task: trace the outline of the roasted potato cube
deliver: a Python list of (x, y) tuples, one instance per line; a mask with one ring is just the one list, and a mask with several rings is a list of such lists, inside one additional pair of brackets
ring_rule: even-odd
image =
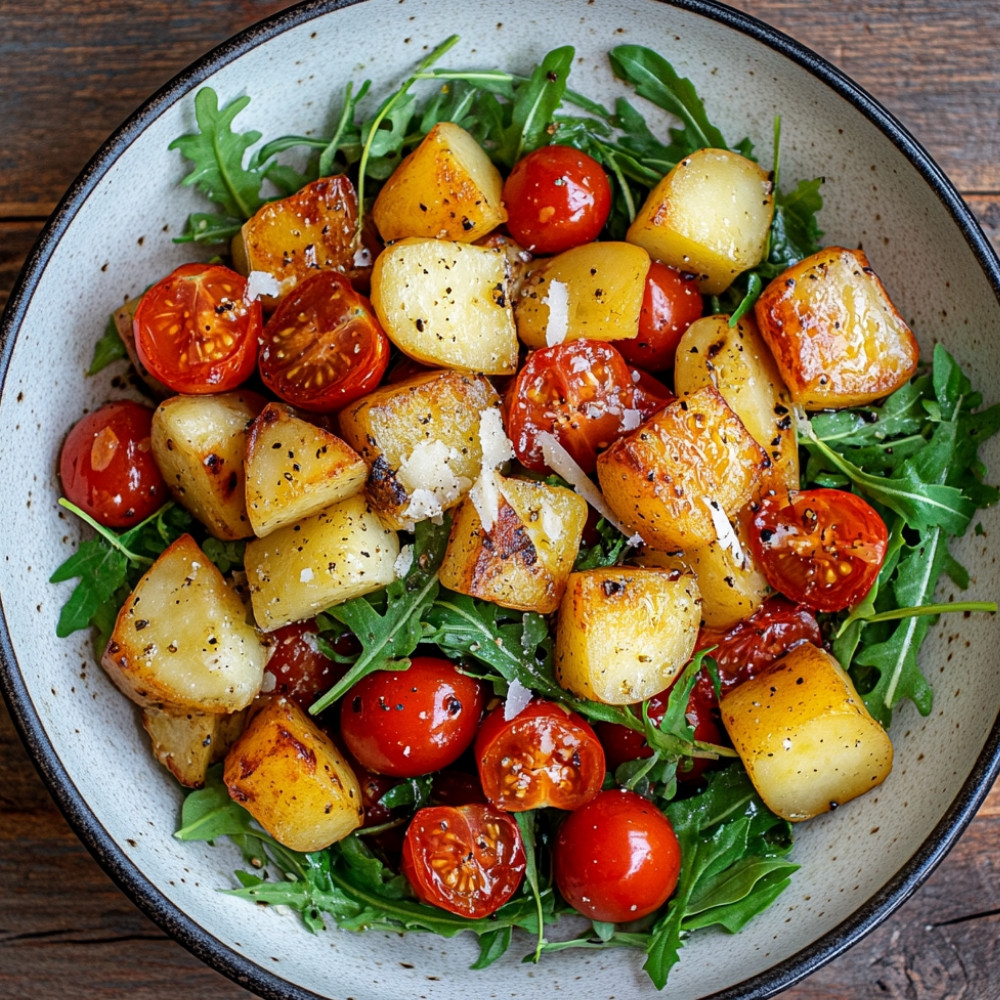
[(894, 392), (914, 374), (920, 353), (914, 335), (889, 298), (885, 288), (862, 251), (831, 247), (808, 257), (779, 275), (764, 289), (754, 308), (761, 334), (770, 347), (793, 400), (807, 410), (845, 408), (872, 402)]
[(368, 471), (367, 465), (357, 452), (337, 436), (296, 415), (289, 406), (270, 402), (251, 424), (247, 435), (245, 467), (247, 513), (255, 535), (262, 537), (279, 528), (313, 514), (363, 490)]
[(416, 237), (472, 242), (486, 235), (506, 220), (507, 214), (501, 198), (503, 182), (500, 173), (474, 137), (458, 124), (442, 122), (435, 125), (414, 150), (398, 166), (380, 190), (373, 205), (372, 214), (381, 237), (387, 242)]
[(587, 502), (572, 490), (548, 484), (505, 477), (487, 470), (455, 511), (448, 546), (438, 574), (442, 585), (452, 590), (487, 600), (504, 607), (547, 614), (556, 610), (577, 555), (588, 512)]
[(694, 548), (725, 537), (733, 531), (727, 520), (748, 501), (768, 461), (764, 452), (714, 386), (706, 386), (667, 405), (634, 430), (625, 435), (598, 456), (597, 473), (606, 503), (617, 518), (651, 547), (668, 551)]
[(694, 577), (666, 569), (617, 566), (572, 573), (559, 608), (556, 632), (555, 663), (557, 681), (575, 695), (608, 704), (632, 704), (665, 690), (694, 652), (701, 617), (698, 587)]
[(246, 510), (244, 463), (247, 427), (264, 405), (264, 400), (252, 393), (233, 392), (215, 395), (174, 396), (160, 403), (152, 419), (151, 446), (155, 460), (174, 498), (194, 515), (217, 538), (227, 540), (249, 537), (253, 532)]
[(515, 319), (519, 338), (530, 348), (540, 348), (573, 339), (586, 338), (607, 341), (637, 337), (639, 317), (650, 263), (649, 255), (640, 247), (624, 242), (604, 241), (578, 246), (550, 258), (537, 260), (527, 268), (515, 300)]
[(340, 414), (340, 431), (345, 440), (363, 456), (370, 470), (365, 490), (372, 504), (387, 524), (400, 530), (455, 506), (478, 478), (481, 465), (480, 418), (483, 411), (499, 405), (499, 398), (489, 379), (448, 370), (437, 370), (383, 387), (347, 406)]
[(769, 348), (751, 318), (745, 317), (732, 326), (727, 315), (713, 315), (696, 320), (681, 337), (676, 354), (674, 370), (674, 388), (678, 395), (684, 395), (706, 385), (715, 385), (750, 433), (766, 452), (772, 464), (762, 478), (762, 488), (797, 490), (800, 484), (797, 437), (794, 422), (791, 398)]
[(227, 754), (222, 777), (232, 799), (244, 807), (271, 836), (293, 851), (310, 852), (322, 850), (362, 826), (364, 811), (360, 786), (348, 762), (327, 734), (297, 704), (284, 698), (273, 698), (252, 716), (245, 730)]
[(729, 691), (721, 700), (721, 715), (728, 733), (758, 793), (771, 810), (789, 821), (801, 821), (839, 806), (879, 785), (891, 771), (893, 746), (881, 725), (870, 715), (845, 671), (831, 654), (810, 643), (802, 643), (766, 670)]
[(151, 738), (153, 752), (156, 759), (172, 773), (181, 785), (193, 788), (203, 787), (210, 765), (223, 759), (229, 747), (241, 732), (245, 719), (245, 711), (224, 715), (189, 710), (185, 712), (151, 707), (142, 710), (142, 725)]
[(703, 294), (719, 294), (727, 288), (738, 274), (759, 264), (765, 253), (773, 212), (773, 184), (767, 172), (754, 162), (732, 151), (708, 148), (697, 151), (679, 162), (653, 189), (627, 232), (627, 240), (645, 248), (652, 258), (696, 275)]
[(357, 196), (352, 181), (344, 174), (318, 179), (290, 196), (264, 204), (243, 226), (231, 246), (234, 265), (240, 273), (262, 272), (275, 280), (275, 288), (262, 291), (261, 300), (265, 308), (272, 308), (303, 280), (317, 270), (337, 270), (353, 278), (367, 267), (356, 239), (357, 217)]
[(499, 249), (445, 240), (411, 238), (391, 245), (377, 257), (372, 273), (371, 300), (379, 320), (391, 341), (406, 355), (424, 364), (492, 375), (514, 374), (519, 347), (508, 290), (508, 265), (505, 253)]
[(101, 662), (111, 678), (129, 698), (144, 707), (164, 708), (177, 712), (192, 710), (216, 714), (234, 713), (246, 707), (259, 692), (267, 656), (266, 647), (249, 620), (248, 608), (190, 535), (183, 535), (168, 547), (142, 577), (120, 611)]
[(397, 533), (386, 527), (370, 508), (363, 496), (357, 495), (343, 500), (319, 513), (274, 531), (265, 537), (248, 541), (244, 559), (253, 610), (259, 627), (267, 633), (291, 622), (313, 617), (327, 607), (373, 591), (391, 582), (395, 577), (394, 563), (400, 553)]

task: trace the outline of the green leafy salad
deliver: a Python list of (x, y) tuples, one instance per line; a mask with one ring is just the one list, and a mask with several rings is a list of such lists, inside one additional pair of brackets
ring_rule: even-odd
[[(445, 586), (440, 575), (458, 513), (452, 508), (405, 526), (393, 581), (320, 610), (314, 617), (310, 642), (330, 663), (328, 683), (309, 698), (308, 714), (333, 730), (360, 685), (406, 669), (412, 658), (431, 656), (451, 661), (484, 692), (485, 707), (518, 704), (513, 719), (533, 699), (558, 705), (591, 732), (626, 734), (642, 751), (600, 767), (595, 788), (633, 793), (670, 822), (678, 853), (668, 898), (635, 920), (584, 912), (557, 878), (561, 832), (569, 812), (545, 800), (536, 808), (510, 810), (521, 876), (504, 903), (483, 914), (431, 904), (400, 861), (402, 836), (422, 810), (443, 807), (439, 772), (361, 783), (367, 809), (363, 824), (321, 850), (294, 850), (259, 823), (216, 763), (186, 796), (176, 835), (181, 841), (233, 841), (247, 862), (226, 892), (250, 902), (290, 907), (312, 933), (334, 924), (347, 931), (424, 931), (451, 937), (467, 931), (479, 941), (474, 968), (485, 968), (510, 950), (535, 963), (552, 951), (622, 947), (638, 949), (652, 983), (662, 989), (688, 935), (710, 926), (734, 933), (775, 901), (793, 877), (793, 823), (766, 805), (718, 716), (736, 675), (806, 638), (833, 655), (881, 729), (905, 700), (928, 716), (933, 694), (917, 657), (922, 642), (943, 612), (996, 612), (996, 604), (979, 601), (935, 603), (942, 577), (965, 590), (970, 576), (948, 548), (951, 541), (979, 528), (976, 514), (1000, 497), (986, 482), (978, 447), (1000, 428), (1000, 405), (987, 406), (941, 343), (909, 379), (882, 399), (840, 409), (793, 412), (803, 491), (840, 491), (861, 499), (884, 528), (876, 572), (863, 593), (832, 609), (787, 589), (746, 627), (707, 628), (695, 621), (689, 654), (665, 693), (620, 704), (596, 700), (564, 683), (554, 614), (511, 607)], [(732, 143), (712, 123), (692, 84), (649, 48), (623, 44), (607, 54), (624, 94), (609, 109), (568, 87), (574, 49), (556, 48), (527, 77), (496, 70), (448, 70), (437, 65), (458, 39), (450, 38), (429, 55), (397, 90), (381, 98), (353, 82), (334, 101), (327, 135), (272, 138), (236, 127), (249, 96), (224, 103), (207, 87), (194, 98), (197, 131), (170, 144), (192, 167), (184, 182), (204, 195), (212, 208), (189, 216), (180, 241), (212, 247), (228, 263), (230, 243), (258, 211), (322, 178), (347, 174), (357, 191), (357, 233), (366, 228), (375, 196), (408, 155), (440, 123), (455, 123), (472, 136), (504, 176), (531, 152), (553, 144), (577, 149), (599, 163), (610, 183), (611, 201), (600, 239), (623, 242), (643, 203), (665, 176), (699, 149), (728, 150), (757, 163), (749, 137)], [(217, 538), (175, 496), (139, 523), (120, 531), (64, 499), (95, 531), (52, 575), (52, 582), (76, 581), (58, 622), (60, 637), (92, 628), (97, 656), (107, 665), (123, 606), (166, 549), (189, 534), (226, 579), (245, 580), (255, 540)], [(730, 328), (751, 320), (760, 296), (773, 280), (821, 249), (822, 178), (785, 185), (777, 164), (780, 129), (775, 125), (775, 163), (763, 165), (774, 191), (765, 255), (722, 290), (705, 294), (705, 314), (727, 314)], [(603, 507), (592, 513), (569, 568), (580, 574), (628, 569), (642, 555), (630, 526)], [(133, 357), (113, 322), (97, 345), (90, 374)], [(533, 473), (525, 478), (556, 490), (592, 495), (575, 465)], [(699, 729), (691, 710), (696, 700), (709, 705), (714, 727)], [(664, 136), (648, 124), (644, 108), (676, 120)], [(773, 545), (774, 528), (757, 528), (758, 548)], [(454, 767), (475, 772), (470, 749)], [(586, 926), (559, 918), (584, 913)]]

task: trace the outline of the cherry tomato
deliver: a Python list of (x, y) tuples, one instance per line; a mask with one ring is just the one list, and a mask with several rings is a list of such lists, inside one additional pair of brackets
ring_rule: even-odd
[(654, 395), (636, 383), (619, 352), (608, 343), (587, 339), (577, 339), (531, 352), (505, 397), (507, 431), (518, 459), (526, 468), (539, 472), (547, 470), (538, 436), (542, 432), (551, 433), (588, 475), (594, 471), (598, 453), (666, 404), (667, 400)]
[(506, 720), (502, 704), (488, 715), (476, 739), (474, 750), (483, 790), (488, 800), (499, 808), (515, 812), (550, 806), (566, 810), (576, 809), (594, 797), (602, 786), (606, 769), (604, 751), (594, 731), (584, 719), (555, 702), (534, 700), (512, 719)]
[(123, 400), (106, 404), (77, 422), (68, 433), (60, 453), (59, 472), (65, 497), (101, 524), (111, 528), (125, 528), (135, 525), (154, 513), (168, 498), (166, 486), (150, 449), (151, 409), (136, 402)]
[(256, 366), (258, 343), (262, 327), (262, 312), (259, 300), (247, 302), (247, 279), (223, 265), (193, 264), (182, 265), (143, 294), (135, 311), (133, 327), (138, 358), (152, 376), (177, 393), (198, 394), (225, 392), (236, 388), (252, 375)]
[(652, 261), (648, 272), (639, 321), (639, 332), (636, 338), (612, 341), (627, 362), (652, 373), (673, 368), (676, 349), (681, 337), (688, 327), (703, 314), (704, 303), (695, 277), (658, 261)]
[(867, 594), (881, 569), (888, 543), (887, 528), (878, 513), (863, 499), (849, 492), (826, 487), (795, 492), (787, 496), (768, 496), (761, 500), (750, 518), (749, 545), (770, 586), (791, 599), (818, 611), (835, 612), (855, 604)]
[(417, 811), (407, 829), (402, 851), (402, 872), (421, 901), (462, 916), (476, 919), (489, 916), (512, 897), (522, 882), (526, 866), (526, 856), (519, 828), (510, 815), (488, 804), (472, 803), (459, 806), (428, 806)]
[(402, 670), (378, 671), (363, 678), (344, 695), (341, 705), (341, 736), (348, 749), (362, 766), (373, 772), (400, 777), (414, 777), (442, 769), (454, 763), (473, 743), (484, 707), (484, 691), (479, 681), (460, 672), (454, 664), (442, 657), (412, 657), (410, 668)]
[(265, 670), (265, 686), (273, 685), (272, 693), (291, 699), (306, 711), (317, 698), (328, 690), (343, 676), (344, 667), (336, 663), (321, 652), (318, 643), (318, 630), (314, 621), (292, 623), (275, 630), (269, 634), (270, 650)]
[(679, 876), (681, 860), (680, 847), (672, 826), (664, 814), (652, 803), (636, 793), (625, 790), (606, 790), (567, 817), (558, 831), (553, 850), (553, 869), (556, 885), (566, 901), (581, 913), (594, 920), (613, 922), (631, 921), (646, 915), (661, 907), (674, 891)]
[[(820, 646), (824, 641), (813, 611), (778, 594), (767, 598), (753, 614), (727, 629), (702, 627), (696, 645), (698, 649), (712, 649), (711, 655), (717, 663), (721, 689), (724, 693), (760, 672), (795, 646), (806, 641)], [(695, 689), (712, 704), (716, 703), (713, 684), (707, 672), (703, 670)]]
[(603, 228), (611, 209), (611, 189), (606, 174), (600, 164), (588, 155), (568, 146), (550, 145), (534, 150), (516, 163), (503, 186), (502, 197), (508, 212), (507, 228), (516, 241), (526, 249), (537, 254), (554, 254), (595, 240)]
[(376, 317), (369, 301), (353, 288), (348, 278), (336, 271), (318, 271), (297, 286), (279, 305), (264, 327), (259, 363), (261, 378), (274, 393), (290, 404), (311, 412), (332, 412), (377, 387), (388, 365), (390, 344)]

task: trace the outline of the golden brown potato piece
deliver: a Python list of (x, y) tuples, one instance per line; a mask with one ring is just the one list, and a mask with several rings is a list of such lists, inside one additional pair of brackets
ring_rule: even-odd
[(637, 335), (639, 318), (650, 260), (645, 250), (630, 243), (607, 241), (578, 246), (550, 258), (537, 260), (526, 268), (515, 302), (515, 317), (518, 336), (528, 347), (535, 349), (579, 338), (586, 338), (606, 341), (633, 338)]
[(637, 532), (648, 546), (668, 551), (688, 549), (707, 544), (733, 531), (728, 521), (749, 498), (768, 461), (764, 452), (714, 386), (707, 386), (667, 405), (634, 430), (625, 435), (598, 456), (597, 473), (605, 501), (616, 517), (631, 531)]
[(244, 807), (271, 836), (288, 848), (302, 852), (318, 851), (345, 837), (362, 824), (364, 812), (360, 787), (352, 769), (334, 743), (302, 709), (286, 698), (272, 698), (253, 715), (243, 733), (226, 755), (223, 779), (232, 799)]
[(627, 240), (645, 248), (651, 257), (697, 276), (702, 294), (719, 294), (727, 288), (738, 274), (757, 265), (763, 258), (773, 214), (773, 184), (767, 172), (754, 162), (732, 151), (707, 148), (695, 152), (678, 163), (653, 189), (628, 230)]
[(342, 410), (339, 418), (342, 437), (365, 458), (370, 470), (366, 488), (367, 497), (386, 523), (400, 530), (455, 506), (480, 475), (482, 456), (480, 421), (483, 412), (499, 405), (499, 396), (487, 378), (449, 370), (434, 370), (398, 383), (383, 386)]
[(386, 248), (376, 259), (372, 274), (371, 300), (379, 321), (389, 338), (407, 356), (426, 365), (447, 367), (466, 372), (499, 375), (515, 373), (519, 346), (508, 291), (508, 262), (502, 249), (445, 240), (411, 238), (400, 241)]
[(578, 696), (608, 704), (632, 704), (665, 690), (694, 652), (701, 617), (698, 585), (692, 576), (665, 569), (617, 566), (571, 573), (559, 610), (556, 633), (555, 666), (557, 680), (564, 688)]
[(506, 221), (507, 214), (501, 198), (503, 181), (498, 170), (473, 136), (457, 124), (442, 122), (435, 125), (414, 150), (400, 164), (379, 191), (372, 209), (373, 218), (383, 240), (390, 243), (410, 236), (470, 242), (478, 240)]
[(812, 255), (778, 276), (765, 288), (754, 308), (761, 334), (770, 347), (794, 401), (808, 410), (850, 407), (872, 402), (894, 392), (914, 374), (920, 354), (914, 335), (890, 300), (885, 288), (862, 251), (831, 247)]
[(487, 471), (455, 511), (446, 552), (438, 573), (441, 584), (451, 590), (488, 600), (501, 606), (546, 614), (556, 610), (574, 563), (588, 514), (587, 502), (572, 490), (539, 482), (514, 479)]
[(172, 773), (181, 785), (193, 788), (203, 787), (210, 765), (222, 759), (241, 731), (245, 720), (245, 712), (223, 715), (200, 712), (194, 710), (182, 711), (145, 707), (142, 712), (142, 725), (151, 738), (153, 752), (156, 759)]
[(890, 772), (893, 754), (891, 741), (881, 725), (871, 717), (844, 670), (832, 655), (810, 643), (800, 644), (771, 667), (730, 691), (721, 700), (721, 715), (728, 733), (756, 789), (771, 810), (790, 821), (800, 821), (833, 809), (879, 785)]
[(266, 309), (272, 307), (315, 270), (336, 270), (355, 278), (368, 267), (355, 239), (357, 223), (357, 196), (352, 182), (345, 174), (319, 178), (293, 195), (265, 204), (244, 225), (231, 245), (234, 267), (246, 276), (255, 271), (268, 275), (277, 283), (274, 293), (261, 293), (261, 300)]
[(367, 465), (354, 449), (335, 435), (298, 416), (288, 405), (270, 402), (249, 427), (246, 445), (245, 468), (247, 513), (254, 532), (260, 538), (279, 528), (316, 513), (328, 506), (362, 491), (368, 472)]
[(172, 396), (157, 407), (152, 420), (151, 446), (155, 460), (174, 498), (204, 524), (210, 533), (219, 539), (232, 540), (251, 536), (253, 532), (246, 510), (244, 461), (247, 427), (264, 405), (264, 400), (255, 393), (239, 392), (198, 396)]
[(129, 698), (144, 707), (165, 708), (176, 712), (197, 711), (216, 714), (234, 713), (246, 707), (259, 692), (268, 650), (249, 621), (248, 608), (189, 534), (182, 536), (165, 550), (144, 575), (120, 611), (101, 662), (112, 679)]

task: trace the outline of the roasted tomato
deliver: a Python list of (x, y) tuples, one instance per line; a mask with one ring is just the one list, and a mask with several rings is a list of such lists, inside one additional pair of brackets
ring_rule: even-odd
[(306, 709), (337, 682), (344, 673), (344, 668), (325, 655), (318, 646), (318, 630), (314, 621), (292, 623), (275, 630), (268, 635), (270, 650), (264, 681), (265, 690), (288, 698)]
[(341, 704), (341, 736), (349, 751), (369, 771), (399, 777), (414, 777), (440, 770), (453, 763), (473, 744), (484, 706), (484, 692), (480, 682), (464, 674), (448, 659), (428, 657), (412, 657), (409, 669), (378, 671), (363, 678), (344, 695)]
[(507, 431), (518, 459), (526, 468), (539, 472), (547, 470), (538, 436), (543, 432), (552, 434), (587, 474), (594, 471), (598, 453), (670, 401), (644, 388), (635, 380), (620, 353), (608, 343), (587, 339), (578, 339), (531, 352), (505, 396)]
[(606, 174), (600, 164), (588, 155), (568, 146), (552, 145), (539, 148), (523, 157), (513, 168), (504, 185), (502, 196), (508, 212), (507, 228), (517, 242), (532, 253), (544, 255), (553, 254), (593, 241), (603, 228), (611, 209), (611, 189)]
[(676, 349), (682, 335), (691, 324), (703, 314), (704, 304), (696, 278), (658, 261), (652, 261), (648, 272), (639, 321), (639, 332), (636, 338), (613, 341), (614, 345), (628, 362), (645, 371), (658, 372), (673, 368)]
[(459, 915), (475, 919), (489, 916), (512, 897), (522, 882), (526, 867), (526, 856), (519, 828), (510, 815), (488, 804), (471, 803), (459, 806), (430, 806), (418, 810), (408, 826), (402, 851), (402, 872), (420, 900)]
[(106, 404), (78, 421), (69, 432), (61, 448), (59, 468), (63, 491), (66, 498), (105, 527), (124, 528), (134, 526), (155, 512), (168, 498), (167, 488), (150, 449), (151, 409), (133, 401), (124, 400)]
[(624, 922), (641, 918), (662, 906), (674, 891), (679, 876), (681, 860), (680, 847), (670, 821), (654, 804), (636, 793), (625, 790), (606, 790), (568, 816), (560, 826), (553, 849), (553, 868), (556, 885), (567, 902), (588, 918), (606, 922)]
[(133, 319), (136, 352), (141, 363), (153, 377), (177, 393), (190, 394), (220, 393), (237, 388), (252, 375), (256, 367), (258, 343), (262, 327), (262, 312), (259, 300), (247, 301), (247, 279), (225, 266), (193, 263), (181, 266), (147, 290), (141, 297)]
[(329, 413), (362, 396), (377, 386), (388, 365), (390, 344), (367, 298), (355, 290), (346, 276), (334, 271), (319, 271), (300, 283), (280, 304), (264, 327), (259, 362), (261, 378), (274, 393), (289, 404), (311, 412)]
[(488, 800), (500, 808), (515, 812), (550, 806), (571, 811), (593, 798), (602, 786), (606, 769), (604, 751), (594, 731), (584, 719), (555, 702), (535, 699), (511, 719), (507, 719), (502, 705), (488, 714), (476, 739), (474, 750), (483, 790)]
[(881, 568), (887, 550), (888, 532), (880, 516), (865, 500), (850, 492), (827, 488), (815, 488), (762, 499), (749, 520), (749, 545), (770, 586), (792, 600), (822, 612), (840, 611), (855, 604), (867, 595)]

